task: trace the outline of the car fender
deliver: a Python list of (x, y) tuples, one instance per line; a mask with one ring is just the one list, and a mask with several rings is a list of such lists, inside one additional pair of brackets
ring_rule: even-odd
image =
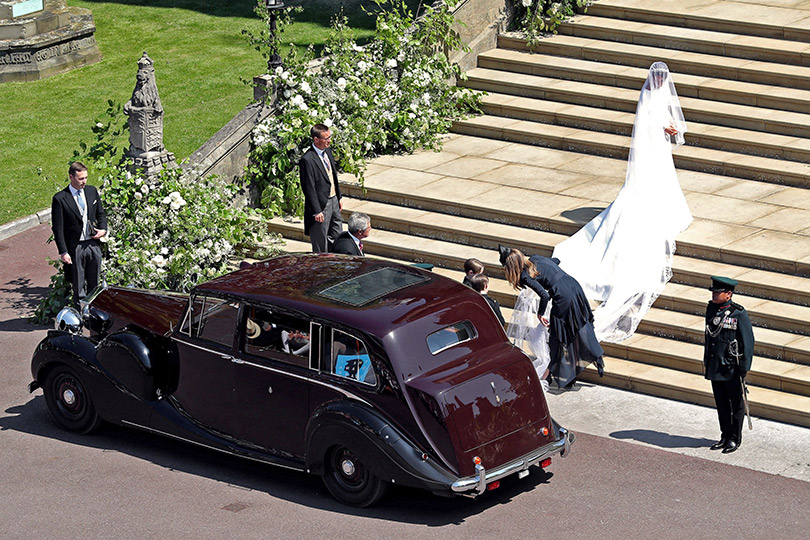
[(346, 445), (358, 456), (369, 470), (382, 479), (397, 484), (426, 489), (439, 494), (449, 494), (451, 485), (457, 478), (431, 455), (418, 447), (381, 415), (362, 404), (347, 400), (328, 402), (314, 413), (307, 427), (306, 437), (307, 459), (307, 469), (314, 474), (324, 475), (325, 470), (324, 459), (329, 449), (339, 445)]
[(174, 391), (178, 377), (178, 364), (176, 348), (166, 339), (139, 328), (133, 327), (106, 336), (98, 345), (96, 356), (98, 365), (114, 380), (139, 399), (145, 401), (153, 401)]
[(29, 391), (33, 391), (43, 385), (49, 369), (58, 364), (65, 365), (77, 371), (88, 390), (100, 416), (108, 422), (119, 423), (124, 419), (141, 423), (148, 417), (151, 407), (113, 377), (98, 360), (98, 342), (84, 336), (56, 330), (51, 330), (39, 344), (34, 352), (31, 368), (34, 381), (29, 384)]
[(98, 374), (99, 368), (95, 365), (96, 347), (95, 343), (83, 336), (57, 330), (50, 330), (47, 335), (38, 345), (33, 355), (31, 368), (34, 381), (29, 386), (30, 391), (40, 387), (49, 368), (56, 363), (62, 363), (79, 370), (89, 375)]

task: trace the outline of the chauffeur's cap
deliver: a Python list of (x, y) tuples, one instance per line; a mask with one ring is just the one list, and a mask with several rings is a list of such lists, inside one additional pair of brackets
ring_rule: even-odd
[(708, 290), (713, 292), (730, 291), (734, 291), (734, 289), (737, 285), (738, 281), (727, 277), (719, 276), (711, 276), (712, 283)]

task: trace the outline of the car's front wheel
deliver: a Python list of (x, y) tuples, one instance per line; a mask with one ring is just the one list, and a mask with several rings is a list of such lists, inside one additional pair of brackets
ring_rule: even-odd
[(47, 406), (51, 416), (58, 425), (69, 431), (85, 434), (92, 432), (101, 424), (101, 419), (98, 415), (84, 384), (74, 370), (63, 365), (51, 369), (47, 374), (43, 390)]
[(388, 484), (378, 477), (365, 466), (355, 453), (345, 446), (331, 448), (328, 454), (325, 463), (324, 483), (329, 491), (337, 500), (350, 505), (364, 507), (372, 505), (382, 497), (387, 489)]

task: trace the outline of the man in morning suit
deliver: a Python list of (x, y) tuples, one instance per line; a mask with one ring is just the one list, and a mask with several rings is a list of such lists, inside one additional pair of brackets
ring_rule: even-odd
[(107, 224), (106, 214), (99, 193), (95, 187), (87, 184), (87, 167), (80, 162), (73, 162), (69, 168), (70, 184), (64, 189), (55, 194), (52, 200), (52, 230), (66, 276), (72, 285), (74, 305), (78, 306), (80, 301), (99, 284), (102, 255), (99, 239), (106, 234)]
[(336, 239), (342, 230), (341, 210), (342, 206), (335, 161), (330, 147), (331, 141), (331, 132), (325, 124), (317, 124), (311, 127), (312, 146), (304, 154), (299, 163), (301, 185), (305, 200), (304, 217), (304, 231), (310, 238), (313, 252), (318, 253), (327, 252), (328, 245)]
[(704, 353), (705, 378), (711, 381), (721, 432), (721, 440), (709, 447), (713, 450), (722, 449), (723, 454), (736, 451), (741, 444), (743, 420), (745, 415), (744, 400), (744, 379), (752, 364), (754, 341), (752, 325), (748, 314), (743, 307), (730, 301), (737, 281), (726, 277), (712, 276), (712, 284), (709, 289), (712, 293), (712, 300), (708, 303), (706, 314)]
[(334, 253), (359, 256), (364, 256), (362, 240), (369, 236), (371, 229), (371, 222), (369, 216), (360, 212), (355, 212), (350, 215), (348, 222), (348, 231), (340, 234), (337, 238), (332, 246), (331, 251)]

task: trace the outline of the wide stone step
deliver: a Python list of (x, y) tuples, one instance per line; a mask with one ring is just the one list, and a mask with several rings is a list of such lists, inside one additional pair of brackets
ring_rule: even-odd
[(807, 42), (748, 35), (733, 31), (718, 31), (714, 29), (701, 29), (696, 27), (670, 26), (649, 21), (638, 21), (614, 18), (607, 16), (595, 16), (601, 12), (597, 12), (571, 18), (558, 28), (559, 34), (570, 35), (585, 38), (628, 43), (736, 58), (797, 65), (810, 65), (810, 46)]
[[(638, 67), (583, 59), (560, 57), (555, 55), (508, 49), (493, 49), (478, 55), (478, 67), (581, 82), (632, 89), (638, 92), (643, 85), (649, 72), (649, 65)], [(717, 74), (703, 76), (679, 72), (670, 66), (679, 96), (746, 105), (770, 109), (810, 113), (810, 90), (783, 87), (744, 81), (723, 79)], [(780, 73), (773, 73), (772, 78), (777, 79)]]
[[(443, 268), (460, 269), (467, 258), (474, 257), (484, 263), (488, 276), (502, 276), (497, 251), (424, 237), (416, 237), (400, 233), (377, 229), (364, 243), (364, 251), (368, 254), (408, 261), (429, 263)], [(704, 320), (702, 316), (653, 308), (639, 326), (643, 333), (662, 335), (672, 335), (677, 339), (697, 343), (702, 341)], [(755, 331), (757, 339), (755, 354), (806, 364), (810, 364), (810, 337), (757, 327)], [(269, 221), (269, 231), (297, 241), (304, 241), (303, 229), (300, 223), (279, 218)], [(496, 294), (495, 298), (509, 306), (513, 301)], [(346, 204), (347, 211), (350, 205)]]
[(772, 4), (749, 2), (712, 2), (677, 0), (640, 1), (636, 0), (600, 0), (588, 7), (588, 14), (592, 16), (606, 17), (638, 22), (708, 30), (728, 33), (810, 42), (810, 28), (807, 24), (807, 16), (803, 10), (792, 9), (791, 2), (785, 2), (785, 8)]
[[(685, 361), (683, 352), (673, 350), (669, 357), (672, 368), (629, 360), (624, 353), (617, 355), (608, 353), (605, 358), (607, 369), (604, 377), (598, 377), (594, 368), (590, 367), (580, 375), (579, 380), (710, 406), (714, 406), (710, 384), (702, 376), (676, 367)], [(791, 365), (779, 364), (787, 367), (779, 374), (770, 374), (765, 370), (774, 364), (768, 364), (769, 360), (756, 357), (753, 366), (757, 371), (757, 383), (753, 379), (755, 371), (749, 376), (749, 404), (752, 415), (800, 425), (810, 426), (810, 397), (794, 391), (807, 387), (806, 382), (801, 373), (790, 369)], [(287, 239), (287, 250), (291, 252), (309, 252), (309, 242)], [(463, 272), (437, 267), (434, 271), (452, 279), (461, 280)], [(506, 285), (502, 280), (493, 279), (490, 286), (502, 289)], [(630, 340), (659, 339), (651, 336), (639, 335)], [(507, 307), (502, 310), (508, 322), (511, 313)], [(389, 259), (404, 263), (416, 262), (410, 259)], [(772, 385), (780, 385), (784, 390), (774, 389)], [(641, 351), (646, 350), (639, 345), (634, 348)], [(363, 244), (370, 246), (371, 237)], [(646, 349), (649, 354), (656, 354), (654, 350)], [(701, 353), (697, 358), (703, 358)]]
[(574, 58), (624, 66), (648, 69), (653, 62), (662, 61), (666, 63), (677, 79), (683, 74), (737, 81), (743, 81), (765, 85), (795, 89), (810, 90), (810, 66), (784, 64), (754, 60), (732, 58), (723, 56), (676, 50), (665, 48), (578, 37), (569, 35), (556, 35), (551, 38), (545, 38), (530, 48), (524, 37), (516, 33), (498, 35), (498, 49), (529, 50), (553, 56)]
[[(532, 98), (493, 93), (481, 96), (482, 109), (484, 114), (593, 131), (609, 133), (631, 137), (635, 116), (631, 113), (577, 105), (562, 105), (556, 102)], [(685, 135), (687, 145), (805, 163), (810, 163), (810, 140), (790, 136), (786, 136), (692, 122), (687, 122), (688, 131)]]
[[(606, 354), (616, 358), (667, 368), (699, 375), (703, 375), (703, 345), (672, 340), (652, 335), (636, 334), (621, 343), (602, 343)], [(750, 370), (746, 379), (749, 384), (757, 386), (810, 397), (810, 366), (759, 356), (754, 356)]]
[[(669, 311), (653, 307), (639, 324), (638, 331), (642, 333), (655, 335), (693, 343), (703, 343), (705, 327), (705, 321), (703, 316), (680, 312)], [(754, 331), (756, 341), (755, 345), (754, 354), (770, 358), (779, 359), (798, 364), (810, 365), (810, 337), (755, 326)]]
[[(714, 407), (714, 402), (710, 383), (700, 375), (678, 371), (658, 366), (644, 364), (612, 357), (605, 357), (606, 368), (604, 377), (599, 377), (594, 367), (590, 366), (579, 376), (580, 380), (647, 394)], [(750, 385), (748, 398), (751, 415), (810, 427), (810, 397)]]
[[(504, 167), (493, 165), (493, 172), (466, 179), (447, 177), (425, 171), (454, 171), (459, 175), (464, 174), (463, 158), (447, 152), (425, 152), (416, 156), (379, 158), (378, 162), (419, 167), (423, 162), (425, 170), (420, 171), (396, 166), (368, 176), (363, 188), (348, 179), (342, 183), (343, 193), (349, 196), (495, 223), (502, 223), (526, 229), (541, 230), (570, 236), (608, 204), (622, 183), (617, 180), (616, 191), (605, 189), (606, 181), (593, 182), (602, 200), (564, 197), (558, 194), (531, 190), (529, 176), (539, 177), (534, 189), (574, 189), (561, 184), (565, 177), (559, 169), (543, 169), (515, 164)], [(740, 281), (740, 291), (754, 296), (810, 306), (810, 239), (795, 234), (764, 232), (745, 226), (730, 227), (733, 217), (741, 212), (766, 214), (771, 211), (728, 196), (723, 189), (723, 196), (689, 197), (691, 205), (705, 206), (708, 218), (720, 220), (716, 223), (697, 216), (691, 226), (678, 237), (678, 252), (673, 269), (677, 282), (701, 286), (710, 275), (727, 275)], [(544, 160), (550, 163), (561, 162), (576, 154), (545, 150), (541, 156), (520, 145), (510, 145), (497, 150), (496, 154), (526, 161)], [(681, 183), (688, 179), (704, 190), (723, 177), (696, 173), (692, 179), (681, 173)], [(587, 166), (619, 175), (610, 159), (590, 157)], [(784, 200), (800, 200), (803, 195), (810, 196), (806, 190), (784, 188)], [(454, 147), (474, 148), (487, 140), (462, 137)], [(541, 254), (550, 254), (554, 244), (529, 244), (517, 243), (517, 247), (531, 247)], [(735, 189), (756, 193), (756, 186), (746, 186), (744, 181), (735, 181)], [(410, 185), (411, 195), (402, 197), (402, 185)], [(435, 167), (429, 166), (442, 157), (449, 160)], [(543, 216), (533, 210), (538, 205), (544, 209)], [(580, 179), (576, 189), (587, 190)], [(799, 227), (806, 226), (799, 211)], [(472, 164), (482, 164), (479, 157)]]
[[(566, 235), (528, 229), (507, 224), (486, 222), (465, 217), (365, 200), (344, 197), (344, 219), (352, 212), (357, 211), (368, 214), (371, 218), (374, 229), (472, 246), (495, 251), (499, 244), (508, 240), (510, 246), (519, 248), (527, 253), (551, 254), (555, 245), (566, 239)], [(735, 299), (748, 309), (754, 323), (760, 326), (798, 334), (810, 335), (810, 307), (760, 298), (745, 294), (746, 285), (743, 281), (739, 286)], [(655, 305), (661, 308), (700, 315), (704, 313), (707, 300), (706, 284), (710, 282), (710, 274), (701, 275), (694, 285), (679, 283), (680, 269), (689, 268), (691, 259), (676, 254), (673, 271), (674, 278)], [(489, 275), (500, 276), (503, 272), (498, 264), (487, 269)], [(775, 274), (770, 278), (775, 281), (782, 279), (782, 274)], [(512, 305), (512, 300), (500, 298), (507, 305)], [(810, 289), (810, 278), (804, 284)]]
[[(489, 115), (485, 115), (456, 121), (452, 125), (452, 132), (478, 137), (486, 137), (619, 159), (627, 159), (630, 148), (630, 137), (557, 125), (540, 125), (536, 122)], [(673, 159), (677, 168), (804, 188), (810, 188), (810, 164), (694, 146), (683, 146), (673, 151)]]
[[(634, 113), (637, 105), (639, 90), (567, 80), (482, 68), (476, 68), (467, 72), (467, 79), (458, 83), (472, 89), (495, 93), (536, 98), (559, 102)], [(684, 97), (679, 100), (687, 122), (695, 122), (797, 137), (810, 138), (810, 114), (689, 97)]]

